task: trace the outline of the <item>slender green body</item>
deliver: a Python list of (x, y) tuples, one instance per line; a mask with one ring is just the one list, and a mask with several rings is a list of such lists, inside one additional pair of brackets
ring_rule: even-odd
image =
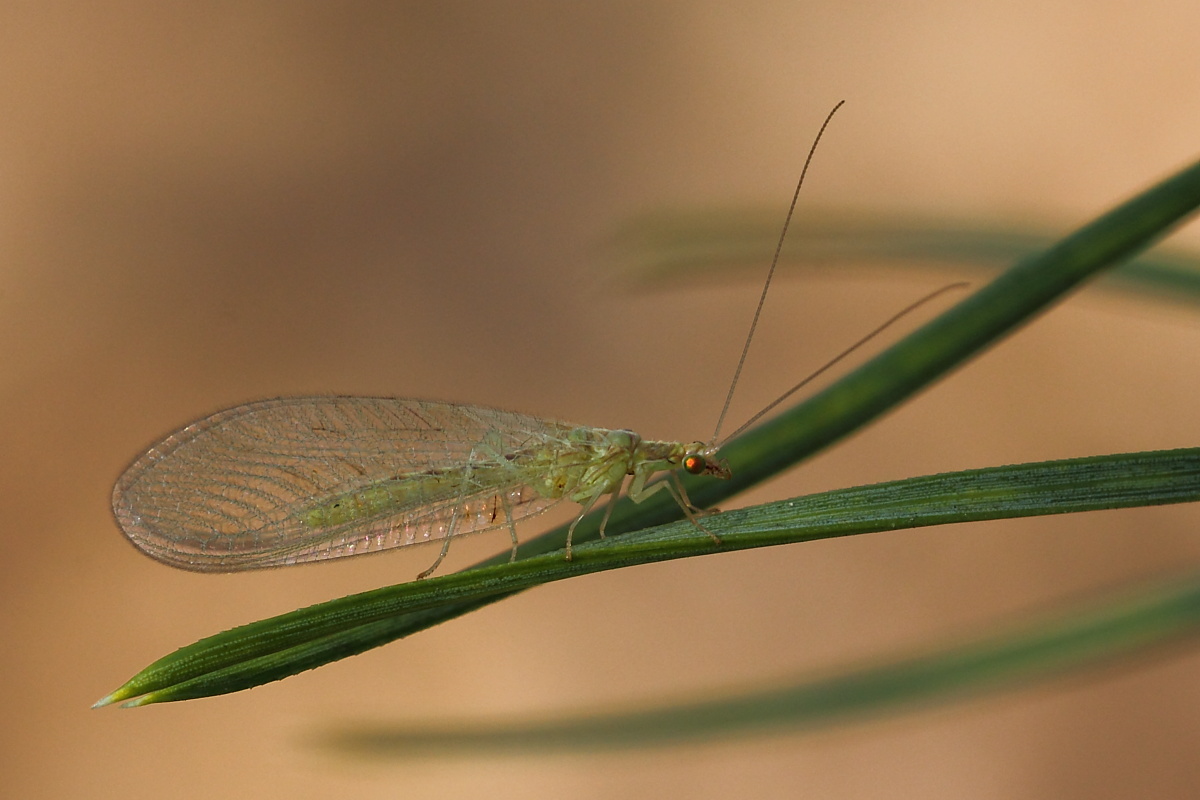
[(590, 428), (483, 407), (406, 399), (354, 397), (297, 397), (261, 401), (225, 410), (185, 427), (146, 452), (121, 476), (113, 491), (113, 511), (123, 532), (144, 552), (173, 566), (200, 571), (232, 571), (306, 562), (441, 540), (440, 564), (452, 536), (507, 527), (516, 550), (516, 522), (542, 512), (564, 498), (580, 503), (585, 514), (602, 496), (618, 494), (628, 478), (630, 497), (639, 501), (666, 484), (646, 484), (653, 473), (680, 468), (726, 478), (729, 471), (712, 459), (712, 448), (704, 444), (648, 441), (629, 431)]

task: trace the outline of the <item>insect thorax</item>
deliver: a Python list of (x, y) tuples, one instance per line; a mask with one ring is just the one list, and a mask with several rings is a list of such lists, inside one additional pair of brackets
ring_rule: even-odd
[(602, 494), (617, 490), (626, 475), (631, 470), (641, 438), (632, 431), (579, 427), (570, 431), (564, 439), (548, 443), (534, 453), (529, 466), (530, 483), (539, 494), (548, 498), (569, 497), (573, 500), (590, 497), (598, 491)]

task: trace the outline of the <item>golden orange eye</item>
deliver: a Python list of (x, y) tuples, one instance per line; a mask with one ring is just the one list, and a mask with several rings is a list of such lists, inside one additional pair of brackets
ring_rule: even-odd
[(703, 456), (697, 455), (690, 455), (684, 458), (683, 465), (684, 469), (688, 472), (696, 475), (701, 474), (705, 471), (707, 464)]

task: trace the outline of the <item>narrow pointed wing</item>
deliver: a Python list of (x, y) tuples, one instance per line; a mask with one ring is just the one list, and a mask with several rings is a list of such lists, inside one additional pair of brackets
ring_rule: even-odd
[(507, 525), (507, 512), (516, 520), (542, 512), (559, 500), (541, 496), (526, 483), (530, 477), (513, 454), (537, 449), (544, 453), (563, 447), (572, 425), (489, 408), (403, 398), (331, 397), (280, 398), (247, 404), (213, 414), (176, 432), (138, 458), (117, 481), (112, 498), (115, 519), (128, 538), (145, 553), (172, 566), (199, 571), (235, 571), (325, 559), (413, 544)]

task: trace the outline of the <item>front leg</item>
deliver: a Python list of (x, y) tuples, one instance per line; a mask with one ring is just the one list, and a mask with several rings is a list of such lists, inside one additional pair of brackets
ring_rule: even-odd
[(710, 536), (716, 544), (721, 544), (721, 539), (698, 521), (698, 516), (707, 512), (691, 503), (677, 473), (672, 471), (669, 478), (663, 480), (658, 483), (647, 486), (648, 479), (656, 472), (661, 471), (652, 463), (637, 466), (627, 492), (630, 499), (636, 503), (640, 503), (665, 488), (693, 525)]

